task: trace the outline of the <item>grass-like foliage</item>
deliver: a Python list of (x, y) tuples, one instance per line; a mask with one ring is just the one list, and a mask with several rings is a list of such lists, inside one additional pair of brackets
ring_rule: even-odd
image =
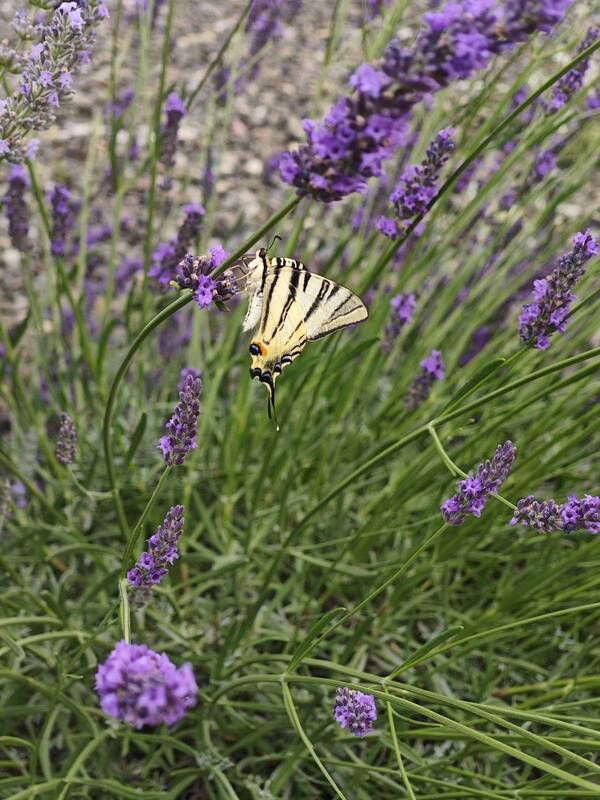
[[(180, 68), (179, 55), (205, 27), (204, 14), (176, 1), (34, 3), (3, 32), (1, 138), (4, 274), (11, 277), (16, 313), (0, 312), (0, 569), (0, 798), (396, 799), (597, 797), (600, 793), (600, 650), (599, 455), (600, 337), (598, 20), (591, 0), (460, 0), (456, 3), (352, 1), (325, 4), (254, 0), (227, 11), (209, 39), (211, 55), (192, 72)], [(248, 377), (250, 335), (240, 333), (247, 304), (230, 277), (242, 256), (273, 243), (268, 256), (288, 257), (358, 293), (369, 307), (368, 320), (308, 345), (277, 382), (279, 431), (266, 412), (265, 391)], [(244, 160), (239, 137), (264, 150), (265, 177), (239, 176), (223, 190), (222, 174)], [(294, 119), (286, 154), (274, 160), (282, 137), (268, 123), (281, 104)], [(262, 108), (239, 128), (238, 107), (259, 83)], [(285, 71), (285, 59), (308, 35), (307, 70)], [(87, 135), (68, 147), (70, 126), (85, 117)], [(284, 71), (286, 90), (273, 77), (274, 62)]]

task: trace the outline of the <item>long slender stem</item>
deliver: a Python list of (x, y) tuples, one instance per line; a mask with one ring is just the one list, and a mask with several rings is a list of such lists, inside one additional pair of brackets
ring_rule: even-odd
[(153, 507), (156, 500), (164, 484), (173, 468), (172, 466), (167, 466), (163, 471), (155, 488), (134, 528), (128, 538), (126, 546), (123, 554), (120, 571), (120, 579), (124, 578), (132, 555), (144, 524)]
[(393, 710), (391, 704), (387, 701), (386, 707), (391, 737), (394, 750), (402, 778), (410, 800), (416, 800), (413, 790), (405, 770), (401, 753), (399, 748), (399, 744), (395, 726), (395, 722), (393, 716)]

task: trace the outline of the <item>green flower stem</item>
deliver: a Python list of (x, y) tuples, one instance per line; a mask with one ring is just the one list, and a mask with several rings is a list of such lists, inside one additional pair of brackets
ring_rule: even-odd
[(120, 571), (120, 579), (124, 579), (139, 536), (143, 526), (154, 505), (155, 502), (164, 484), (173, 468), (172, 466), (166, 466), (161, 475), (159, 480), (138, 521), (131, 533), (129, 537), (123, 554)]
[(400, 771), (403, 782), (410, 800), (416, 800), (413, 790), (405, 770), (399, 746), (393, 715), (392, 705), (387, 701), (386, 707), (390, 731), (394, 750)]
[(161, 68), (153, 124), (153, 140), (151, 162), (150, 186), (148, 196), (148, 214), (146, 224), (143, 256), (144, 268), (142, 291), (142, 323), (145, 322), (147, 307), (149, 301), (148, 282), (148, 276), (152, 251), (153, 229), (159, 157), (162, 138), (161, 133), (161, 114), (166, 81), (167, 68), (170, 52), (172, 24), (175, 5), (175, 0), (169, 0), (161, 57)]
[[(413, 552), (400, 567), (389, 575), (352, 609), (342, 616), (313, 641), (303, 654), (303, 659), (318, 645), (339, 627), (344, 624), (351, 618), (361, 609), (368, 604), (399, 578), (420, 554), (436, 541), (449, 526), (445, 523), (426, 538)], [(284, 547), (279, 552), (284, 552)]]
[(148, 322), (137, 335), (120, 365), (114, 378), (108, 396), (103, 425), (103, 442), (105, 458), (109, 481), (122, 533), (127, 536), (128, 525), (122, 504), (116, 479), (112, 447), (111, 434), (112, 419), (117, 395), (120, 384), (130, 365), (136, 352), (151, 332), (178, 310), (190, 302), (192, 295), (191, 290), (184, 290), (177, 299), (171, 303)]
[(319, 769), (340, 800), (346, 800), (345, 796), (341, 791), (318, 756), (310, 739), (307, 735), (303, 728), (297, 713), (289, 687), (285, 682), (285, 676), (282, 679), (282, 687), (284, 704), (289, 717), (296, 731)]
[(201, 78), (186, 100), (185, 104), (187, 109), (189, 110), (215, 68), (218, 66), (235, 35), (242, 27), (249, 13), (252, 6), (253, 0), (248, 0), (242, 12), (231, 30), (225, 39), (215, 58), (211, 61)]

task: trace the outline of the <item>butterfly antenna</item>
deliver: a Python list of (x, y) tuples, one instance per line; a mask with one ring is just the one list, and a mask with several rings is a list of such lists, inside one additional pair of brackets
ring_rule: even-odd
[(281, 238), (278, 234), (274, 235), (273, 239), (266, 251), (268, 253), (271, 248), (272, 248), (276, 241), (281, 241)]

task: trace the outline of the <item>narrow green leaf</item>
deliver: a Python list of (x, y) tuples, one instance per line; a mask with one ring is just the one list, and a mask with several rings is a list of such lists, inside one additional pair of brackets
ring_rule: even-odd
[(293, 671), (299, 664), (302, 660), (304, 656), (310, 649), (313, 642), (327, 625), (336, 617), (340, 614), (346, 611), (346, 607), (337, 607), (330, 610), (323, 615), (312, 624), (303, 640), (296, 649), (288, 666), (288, 671)]
[(456, 406), (459, 401), (469, 396), (494, 373), (506, 363), (506, 358), (502, 357), (496, 357), (476, 371), (474, 375), (462, 386), (456, 392), (444, 408), (442, 414)]
[(147, 426), (147, 414), (143, 411), (132, 436), (130, 445), (124, 459), (123, 465), (124, 469), (128, 468), (143, 437)]

